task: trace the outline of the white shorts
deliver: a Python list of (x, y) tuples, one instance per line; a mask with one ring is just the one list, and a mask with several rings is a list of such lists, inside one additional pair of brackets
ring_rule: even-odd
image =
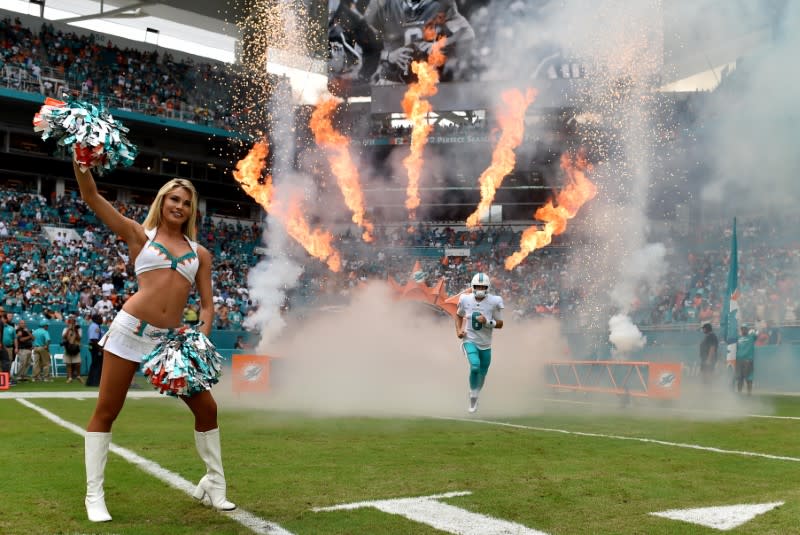
[(99, 341), (99, 345), (107, 351), (124, 359), (140, 363), (143, 357), (151, 352), (164, 338), (170, 332), (175, 329), (156, 328), (122, 310), (116, 315), (108, 331)]

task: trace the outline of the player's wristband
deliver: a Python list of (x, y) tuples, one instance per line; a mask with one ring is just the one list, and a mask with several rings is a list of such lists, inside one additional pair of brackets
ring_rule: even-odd
[(493, 319), (486, 324), (491, 328), (495, 328), (497, 322)]

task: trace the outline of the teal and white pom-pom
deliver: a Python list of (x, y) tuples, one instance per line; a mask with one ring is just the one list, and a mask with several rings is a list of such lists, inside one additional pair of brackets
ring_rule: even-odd
[(176, 396), (190, 396), (211, 389), (212, 385), (217, 383), (221, 372), (222, 358), (211, 341), (202, 333), (193, 329), (184, 328), (170, 333), (147, 355), (142, 360), (142, 371), (152, 385), (161, 393)]
[(119, 166), (131, 166), (139, 150), (127, 138), (128, 129), (112, 117), (106, 109), (90, 103), (74, 100), (67, 102), (48, 98), (33, 119), (34, 131), (40, 132), (43, 140), (55, 139), (58, 145), (69, 154), (73, 154), (76, 160), (83, 168), (95, 170), (100, 175)]

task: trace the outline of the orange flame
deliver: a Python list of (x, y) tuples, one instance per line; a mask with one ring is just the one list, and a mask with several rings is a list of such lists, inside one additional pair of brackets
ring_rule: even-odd
[(289, 205), (288, 213), (284, 223), (289, 235), (302, 245), (311, 256), (325, 261), (332, 271), (337, 272), (341, 271), (341, 258), (339, 254), (331, 245), (333, 237), (329, 232), (318, 229), (311, 230), (303, 214), (300, 198), (293, 198)]
[(330, 233), (317, 229), (311, 230), (303, 215), (301, 203), (299, 198), (294, 198), (289, 204), (288, 210), (284, 211), (282, 206), (273, 200), (274, 190), (272, 176), (268, 174), (264, 180), (264, 184), (260, 183), (261, 176), (264, 171), (269, 148), (265, 141), (258, 141), (244, 158), (238, 162), (233, 173), (234, 178), (240, 183), (244, 191), (263, 207), (268, 213), (278, 219), (286, 228), (288, 234), (302, 245), (309, 254), (325, 262), (332, 271), (338, 272), (341, 268), (341, 259), (339, 254), (331, 245), (333, 237)]
[(432, 105), (424, 98), (436, 95), (439, 78), (438, 68), (444, 65), (446, 58), (442, 52), (446, 42), (446, 38), (441, 38), (434, 43), (426, 62), (412, 61), (412, 71), (417, 75), (418, 81), (410, 84), (402, 101), (402, 106), (407, 118), (412, 122), (412, 128), (410, 154), (402, 161), (408, 172), (407, 200), (405, 204), (409, 212), (409, 218), (414, 220), (416, 209), (420, 206), (419, 185), (423, 161), (422, 154), (432, 128), (427, 119), (428, 114), (432, 111)]
[(273, 195), (273, 187), (271, 175), (267, 175), (263, 184), (259, 184), (259, 180), (266, 166), (266, 160), (269, 149), (267, 143), (263, 141), (256, 142), (245, 158), (238, 162), (233, 173), (234, 178), (238, 181), (246, 193), (259, 203), (268, 213), (271, 211)]
[(374, 225), (365, 218), (365, 206), (364, 197), (359, 178), (358, 170), (353, 161), (349, 148), (351, 139), (334, 129), (331, 117), (338, 105), (337, 101), (331, 97), (321, 101), (315, 109), (310, 120), (310, 127), (314, 133), (317, 144), (327, 149), (329, 162), (347, 206), (352, 212), (352, 221), (364, 230), (362, 237), (364, 241), (371, 242), (373, 239)]
[(489, 209), (495, 197), (496, 192), (506, 175), (513, 171), (516, 161), (514, 150), (522, 143), (524, 134), (524, 119), (527, 109), (533, 101), (536, 95), (536, 90), (528, 89), (524, 95), (516, 89), (503, 92), (502, 96), (505, 106), (499, 113), (498, 118), (502, 133), (492, 156), (492, 162), (479, 178), (481, 194), (481, 200), (475, 211), (466, 219), (467, 228), (473, 228), (479, 225), (479, 215)]
[(530, 253), (551, 243), (553, 235), (559, 235), (566, 230), (568, 220), (574, 218), (582, 206), (597, 194), (597, 187), (585, 176), (593, 170), (593, 166), (587, 162), (584, 152), (580, 152), (573, 160), (567, 153), (561, 155), (561, 166), (566, 176), (566, 185), (556, 198), (558, 206), (554, 206), (551, 199), (535, 212), (534, 218), (545, 222), (543, 229), (533, 226), (525, 230), (521, 236), (520, 251), (514, 253), (505, 260), (505, 266), (507, 270), (512, 270), (524, 260)]

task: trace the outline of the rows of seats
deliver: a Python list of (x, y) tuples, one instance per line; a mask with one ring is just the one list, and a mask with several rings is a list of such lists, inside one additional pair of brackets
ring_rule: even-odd
[(99, 102), (101, 98), (109, 106), (201, 124), (209, 124), (228, 129), (238, 126), (235, 115), (231, 113), (232, 101), (228, 90), (231, 85), (229, 72), (222, 64), (175, 59), (166, 51), (147, 51), (120, 48), (111, 42), (101, 42), (102, 37), (96, 34), (80, 35), (68, 29), (58, 29), (51, 23), (43, 24), (37, 29), (27, 27), (17, 18), (0, 18), (0, 83), (20, 91), (40, 93), (50, 97), (61, 98), (63, 89), (74, 91), (84, 100)]

